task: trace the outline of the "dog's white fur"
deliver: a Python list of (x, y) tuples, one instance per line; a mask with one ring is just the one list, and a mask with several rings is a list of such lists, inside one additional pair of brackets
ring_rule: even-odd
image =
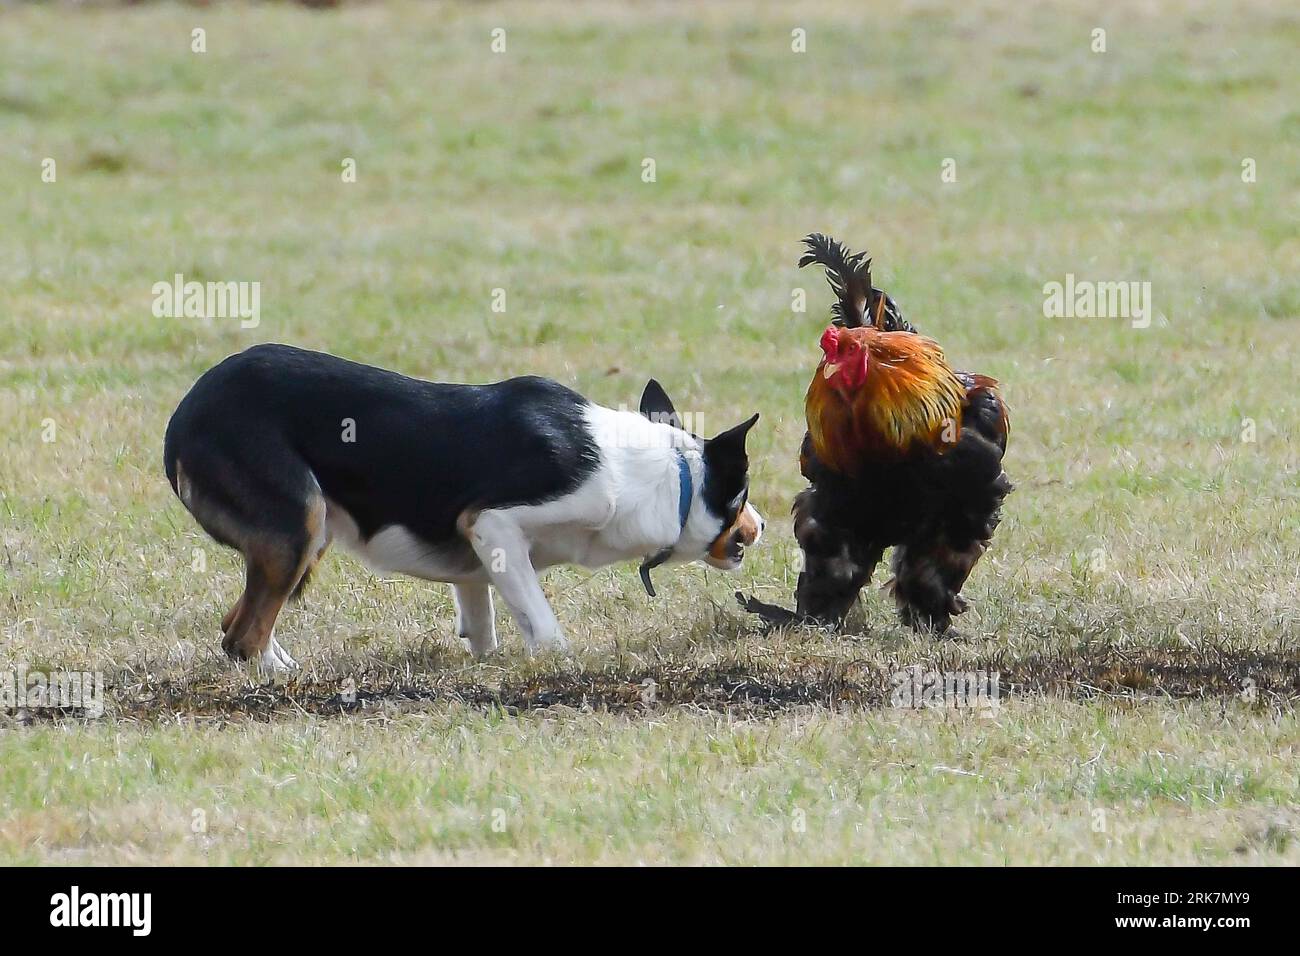
[[(401, 525), (390, 525), (363, 542), (355, 520), (333, 501), (327, 501), (326, 525), (333, 539), (378, 571), (403, 573), (428, 580), (453, 583), (458, 633), (477, 657), (493, 651), (497, 645), (490, 583), (497, 589), (519, 625), (528, 651), (565, 649), (568, 643), (543, 591), (536, 572), (561, 563), (597, 568), (671, 549), (670, 563), (703, 559), (727, 571), (739, 565), (739, 560), (721, 561), (708, 556), (710, 545), (725, 530), (720, 519), (710, 513), (699, 495), (705, 478), (701, 441), (684, 431), (629, 411), (616, 411), (590, 403), (584, 410), (600, 451), (600, 467), (573, 492), (545, 503), (487, 510), (466, 518), (463, 528), (479, 561), (473, 567), (430, 549)], [(680, 449), (692, 473), (693, 496), (685, 527), (679, 526), (680, 478), (677, 454)], [(273, 638), (262, 663), (278, 671), (291, 659)], [(746, 508), (760, 535), (764, 519), (747, 503)]]

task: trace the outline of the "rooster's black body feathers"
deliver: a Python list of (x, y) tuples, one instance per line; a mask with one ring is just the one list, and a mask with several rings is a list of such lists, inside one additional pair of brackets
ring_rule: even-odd
[[(960, 430), (951, 443), (938, 448), (920, 447), (903, 456), (872, 458), (861, 463), (856, 475), (843, 474), (820, 460), (807, 433), (801, 449), (801, 471), (810, 484), (793, 502), (794, 531), (805, 558), (796, 589), (794, 612), (742, 597), (742, 605), (773, 623), (841, 624), (888, 549), (893, 546), (891, 591), (903, 621), (916, 629), (943, 633), (967, 604), (959, 594), (970, 572), (987, 547), (1000, 520), (1001, 505), (1012, 486), (1001, 466), (1009, 431), (1007, 411), (994, 380), (979, 375), (957, 371), (956, 376), (965, 392)], [(823, 264), (837, 300), (832, 310), (835, 323), (847, 327), (874, 326), (882, 331), (916, 333), (887, 294), (871, 285), (870, 259), (819, 233), (806, 237), (807, 250), (798, 265)]]

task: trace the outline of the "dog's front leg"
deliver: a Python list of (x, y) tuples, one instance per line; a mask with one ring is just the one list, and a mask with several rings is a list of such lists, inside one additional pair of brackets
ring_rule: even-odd
[(471, 653), (477, 658), (485, 657), (497, 648), (493, 605), (490, 586), (485, 582), (457, 583), (452, 587), (456, 612), (458, 636), (466, 642)]
[(561, 628), (545, 596), (530, 559), (528, 539), (518, 524), (507, 512), (487, 510), (476, 515), (468, 514), (462, 516), (460, 527), (520, 627), (526, 647), (530, 652), (545, 650), (563, 650), (568, 647)]

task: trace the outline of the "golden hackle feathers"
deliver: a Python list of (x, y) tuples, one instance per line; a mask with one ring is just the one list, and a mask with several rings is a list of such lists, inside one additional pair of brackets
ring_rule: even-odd
[(962, 409), (967, 391), (947, 362), (937, 341), (907, 332), (881, 332), (871, 326), (844, 331), (866, 346), (869, 355), (866, 379), (860, 387), (845, 394), (823, 378), (820, 369), (814, 376), (806, 397), (806, 417), (814, 453), (827, 465), (846, 474), (856, 474), (864, 456), (880, 455), (891, 457), (906, 455), (920, 443), (942, 454), (960, 433)]

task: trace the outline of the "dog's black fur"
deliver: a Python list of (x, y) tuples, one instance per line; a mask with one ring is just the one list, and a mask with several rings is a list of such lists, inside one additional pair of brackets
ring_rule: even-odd
[[(581, 412), (586, 400), (561, 384), (540, 377), (523, 377), (488, 385), (456, 385), (427, 382), (322, 353), (277, 344), (256, 346), (230, 357), (205, 373), (181, 402), (167, 427), (163, 459), (173, 490), (177, 487), (176, 462), (181, 459), (198, 495), (217, 500), (249, 526), (300, 533), (302, 504), (316, 479), (323, 494), (346, 508), (366, 538), (388, 524), (401, 523), (428, 543), (465, 548), (455, 526), (464, 511), (548, 500), (572, 491), (597, 467), (599, 456)], [(344, 442), (346, 420), (352, 421), (355, 441)], [(221, 540), (220, 528), (208, 530)]]

